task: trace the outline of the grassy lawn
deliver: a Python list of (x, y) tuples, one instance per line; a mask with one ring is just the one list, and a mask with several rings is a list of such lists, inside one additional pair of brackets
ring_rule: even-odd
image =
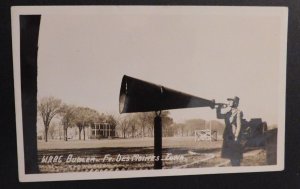
[[(114, 148), (123, 147), (154, 147), (154, 138), (147, 137), (145, 138), (134, 138), (122, 139), (118, 138), (114, 139), (88, 140), (71, 140), (67, 141), (57, 140), (51, 140), (47, 142), (42, 141), (38, 141), (38, 150), (42, 150), (65, 149), (73, 149), (96, 148), (101, 148), (116, 147)], [(206, 141), (199, 141), (195, 142), (194, 137), (163, 137), (163, 148), (185, 148), (198, 149), (221, 148), (222, 141), (216, 141), (212, 142)]]
[[(154, 138), (130, 138), (128, 139), (113, 139), (91, 140), (82, 141), (77, 140), (63, 141), (55, 140), (47, 142), (38, 141), (38, 150), (39, 168), (42, 173), (63, 172), (109, 171), (128, 170), (144, 170), (153, 169), (153, 161), (147, 161), (141, 162), (137, 161), (125, 162), (102, 162), (103, 157), (108, 154), (115, 158), (119, 155), (118, 154), (131, 156), (137, 154), (144, 156), (148, 156), (153, 155), (154, 149), (153, 148)], [(163, 139), (163, 148), (162, 153), (164, 159), (169, 154), (184, 156), (184, 161), (163, 161), (164, 169), (168, 169), (176, 167), (189, 168), (193, 168), (223, 166), (230, 166), (228, 159), (221, 158), (220, 155), (222, 145), (222, 141), (195, 141), (193, 137), (167, 137)], [(257, 166), (266, 165), (266, 151), (262, 148), (249, 150), (244, 153), (244, 158), (242, 161), (242, 165), (247, 166)], [(87, 158), (93, 157), (101, 161), (90, 163), (66, 163), (66, 159), (71, 153), (73, 157)], [(62, 163), (42, 163), (42, 158), (47, 156), (62, 156)]]

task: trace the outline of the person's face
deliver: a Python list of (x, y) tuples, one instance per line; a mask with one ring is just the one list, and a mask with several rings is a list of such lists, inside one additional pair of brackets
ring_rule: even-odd
[(229, 100), (228, 102), (228, 106), (231, 107), (233, 107), (233, 103), (234, 104), (232, 100)]

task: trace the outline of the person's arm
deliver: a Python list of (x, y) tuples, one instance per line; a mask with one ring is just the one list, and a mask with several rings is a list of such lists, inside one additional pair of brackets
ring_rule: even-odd
[(238, 111), (236, 121), (236, 128), (235, 137), (235, 141), (237, 141), (240, 134), (241, 129), (241, 125), (243, 114), (241, 111)]
[(217, 118), (220, 119), (225, 119), (225, 114), (224, 114), (221, 112), (222, 106), (218, 105), (220, 106), (217, 106), (216, 110)]

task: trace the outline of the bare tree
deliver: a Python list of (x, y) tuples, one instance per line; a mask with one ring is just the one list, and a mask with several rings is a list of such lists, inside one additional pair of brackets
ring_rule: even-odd
[[(173, 123), (173, 119), (169, 116), (170, 112), (168, 111), (162, 111), (160, 117), (161, 115), (163, 131), (165, 137), (170, 129), (170, 127)], [(150, 113), (145, 113), (146, 115), (146, 119), (148, 132), (148, 136), (149, 136), (153, 137), (154, 133), (154, 118), (156, 117), (156, 113), (152, 112), (148, 112)], [(170, 135), (170, 134), (171, 133), (167, 134)]]
[(137, 129), (136, 124), (136, 120), (132, 119), (130, 122), (130, 125), (131, 137), (134, 138), (136, 137), (136, 133)]
[(38, 111), (40, 115), (42, 118), (45, 129), (45, 142), (49, 141), (48, 140), (48, 131), (50, 124), (51, 120), (60, 112), (61, 104), (61, 100), (53, 97), (43, 97), (38, 104)]
[(153, 121), (155, 116), (155, 113), (151, 112), (144, 112), (136, 114), (136, 122), (139, 127), (137, 128), (141, 130), (141, 137), (145, 137), (146, 135), (151, 136), (154, 134), (150, 134), (153, 132), (154, 125)]
[(174, 134), (174, 130), (172, 126), (173, 124), (173, 119), (169, 116), (170, 112), (168, 111), (163, 111), (161, 115), (162, 119), (162, 123), (163, 135), (165, 137), (169, 136), (173, 136)]
[(132, 115), (128, 116), (129, 122), (129, 128), (131, 135), (132, 138), (135, 138), (136, 136), (136, 134), (138, 130), (138, 119), (137, 114), (130, 114)]
[(188, 119), (190, 120), (186, 120), (184, 124), (185, 124), (185, 128), (184, 131), (185, 131), (187, 136), (191, 136), (194, 135), (194, 131), (197, 130), (202, 129), (206, 129), (206, 120), (200, 119)]
[(63, 131), (64, 137), (63, 137), (66, 142), (68, 139), (67, 133), (68, 129), (69, 128), (74, 126), (75, 124), (75, 112), (76, 108), (75, 106), (71, 106), (66, 104), (64, 104), (61, 109), (60, 114), (62, 118), (61, 117), (61, 122), (63, 126)]
[(75, 121), (77, 128), (78, 126), (79, 132), (79, 140), (81, 140), (81, 134), (83, 130), (83, 136), (85, 141), (85, 127), (86, 127), (90, 124), (96, 122), (99, 118), (99, 113), (95, 110), (85, 107), (77, 107), (75, 111), (75, 117), (76, 115)]
[(118, 123), (116, 116), (109, 114), (105, 116), (105, 121), (112, 127), (116, 127)]
[(147, 127), (148, 121), (147, 117), (147, 113), (137, 113), (136, 116), (139, 126), (139, 128), (141, 131), (141, 137), (143, 138), (145, 135), (145, 128)]
[(126, 117), (122, 118), (119, 122), (119, 127), (120, 127), (123, 138), (126, 138), (127, 133), (130, 127), (130, 121), (127, 115)]
[(181, 123), (178, 123), (174, 124), (174, 132), (177, 132), (175, 133), (183, 137), (184, 135), (185, 124)]
[(54, 139), (55, 133), (56, 124), (52, 123), (51, 123), (49, 127), (48, 132), (49, 135), (52, 140)]

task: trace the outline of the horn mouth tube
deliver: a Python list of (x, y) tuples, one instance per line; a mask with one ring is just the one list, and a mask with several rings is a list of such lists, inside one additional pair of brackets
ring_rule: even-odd
[(126, 95), (121, 95), (119, 101), (119, 113), (124, 113), (125, 103), (126, 99)]
[(126, 105), (127, 107), (126, 102), (127, 96), (126, 98), (127, 90), (127, 78), (126, 80), (127, 76), (125, 74), (122, 79), (120, 92), (119, 99), (119, 113), (124, 113), (126, 112), (125, 110)]
[(215, 106), (215, 100), (208, 100), (195, 96), (178, 91), (162, 86), (128, 76), (124, 75), (122, 79), (119, 98), (119, 112), (122, 113), (145, 112), (166, 110), (171, 109), (181, 109), (186, 108), (205, 107), (209, 107), (213, 109)]

